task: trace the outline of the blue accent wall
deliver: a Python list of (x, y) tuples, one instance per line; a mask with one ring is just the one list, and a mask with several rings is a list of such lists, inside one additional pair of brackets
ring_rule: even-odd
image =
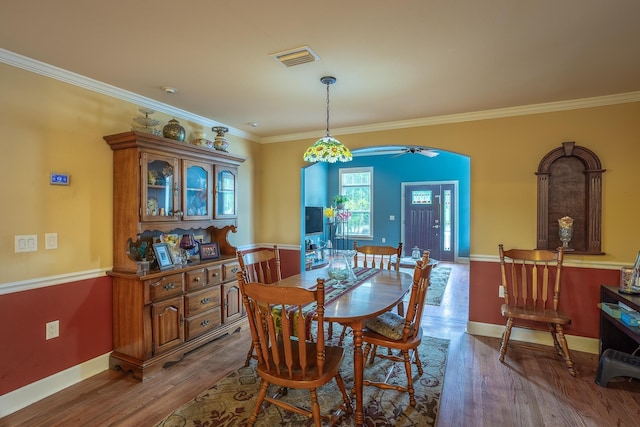
[[(338, 169), (343, 168), (366, 167), (372, 166), (374, 170), (374, 215), (373, 219), (374, 239), (362, 243), (380, 245), (382, 236), (386, 238), (386, 244), (394, 246), (400, 241), (402, 224), (401, 211), (401, 183), (433, 181), (458, 181), (458, 224), (456, 245), (459, 257), (470, 257), (470, 157), (442, 151), (437, 157), (430, 158), (419, 154), (406, 154), (399, 156), (374, 156), (356, 157), (349, 163), (328, 164), (327, 191), (318, 191), (306, 184), (307, 192), (326, 194), (325, 205), (330, 205), (334, 195), (338, 193)], [(389, 221), (390, 214), (395, 216), (395, 221)]]
[[(329, 196), (327, 182), (328, 184), (328, 164), (323, 162), (319, 162), (303, 167), (302, 174), (303, 204), (301, 208), (301, 230), (300, 234), (303, 238), (301, 244), (304, 254), (305, 241), (309, 240), (320, 247), (324, 244), (325, 234), (319, 234), (305, 235), (305, 206), (320, 206), (324, 207), (328, 206), (327, 201)], [(304, 269), (304, 257), (302, 263), (302, 269)]]

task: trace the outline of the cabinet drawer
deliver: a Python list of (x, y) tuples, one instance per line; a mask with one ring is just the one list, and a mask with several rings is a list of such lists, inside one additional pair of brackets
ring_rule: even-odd
[(221, 286), (215, 286), (215, 287), (185, 295), (186, 317), (190, 317), (220, 305), (221, 295)]
[(213, 285), (222, 283), (223, 277), (222, 265), (220, 263), (219, 265), (215, 265), (207, 268), (208, 282), (209, 285)]
[(187, 319), (186, 324), (186, 340), (189, 340), (213, 329), (221, 324), (221, 311), (220, 307), (216, 307), (208, 311), (197, 316)]
[(162, 277), (161, 279), (150, 284), (150, 296), (153, 301), (166, 298), (170, 296), (178, 295), (183, 292), (183, 275), (180, 273)]
[(238, 262), (232, 262), (224, 265), (224, 281), (229, 281), (237, 279), (236, 273), (240, 270), (240, 266)]
[(189, 271), (185, 273), (186, 277), (186, 290), (188, 291), (195, 290), (203, 288), (207, 286), (207, 271), (203, 268), (201, 269)]

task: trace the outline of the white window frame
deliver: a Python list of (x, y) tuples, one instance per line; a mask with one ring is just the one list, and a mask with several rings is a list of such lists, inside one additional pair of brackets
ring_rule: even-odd
[[(340, 168), (338, 176), (339, 194), (345, 194), (343, 184), (343, 175), (358, 173), (369, 173), (369, 194), (370, 198), (369, 203), (369, 222), (370, 220), (369, 234), (356, 234), (349, 231), (349, 238), (353, 238), (363, 240), (372, 240), (374, 233), (373, 212), (374, 200), (373, 202), (374, 194), (374, 167), (358, 167), (356, 168)], [(364, 185), (358, 185), (358, 187), (362, 187)]]

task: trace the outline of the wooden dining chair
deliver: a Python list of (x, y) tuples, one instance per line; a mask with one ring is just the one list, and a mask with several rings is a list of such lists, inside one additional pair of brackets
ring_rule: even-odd
[[(397, 247), (391, 246), (377, 246), (373, 245), (359, 246), (355, 241), (353, 245), (355, 253), (353, 260), (353, 267), (375, 268), (399, 271), (400, 265), (400, 259), (402, 252), (403, 244), (400, 242)], [(342, 345), (349, 327), (344, 325), (337, 344)], [(402, 300), (397, 307), (398, 313), (402, 315), (404, 310), (404, 303)], [(332, 336), (332, 325), (330, 325), (329, 336)]]
[(563, 357), (571, 375), (575, 377), (576, 372), (563, 331), (563, 326), (571, 323), (570, 316), (558, 310), (561, 286), (562, 267), (564, 252), (561, 246), (557, 251), (516, 249), (504, 250), (503, 244), (499, 244), (499, 251), (502, 286), (504, 290), (504, 302), (501, 307), (501, 315), (507, 319), (501, 343), (499, 361), (504, 361), (513, 325), (516, 320), (521, 321), (518, 325), (529, 329), (542, 329), (541, 325), (545, 325), (547, 329), (551, 334), (556, 351)]
[(378, 268), (399, 271), (400, 265), (400, 259), (402, 255), (403, 244), (399, 243), (397, 247), (391, 246), (381, 246), (371, 245), (359, 246), (355, 241), (353, 247), (355, 251), (354, 260), (354, 267), (361, 266), (367, 268)]
[[(387, 312), (375, 318), (365, 321), (365, 327), (363, 331), (363, 341), (366, 345), (364, 352), (364, 360), (373, 364), (376, 357), (404, 363), (407, 379), (406, 385), (370, 381), (365, 378), (363, 384), (367, 386), (375, 386), (382, 389), (391, 389), (408, 393), (411, 407), (416, 405), (412, 371), (412, 362), (416, 365), (419, 375), (423, 375), (423, 370), (419, 355), (417, 350), (422, 341), (423, 333), (421, 326), (422, 317), (433, 264), (429, 262), (428, 251), (425, 251), (421, 260), (416, 261), (406, 314), (402, 316), (392, 311)], [(398, 350), (398, 354), (377, 352), (379, 347), (385, 347), (391, 350)]]
[[(276, 244), (272, 249), (263, 249), (256, 251), (237, 251), (237, 256), (240, 266), (240, 270), (246, 273), (247, 280), (266, 284), (270, 284), (281, 280), (281, 267), (279, 250)], [(251, 359), (257, 359), (254, 353), (253, 345), (250, 345), (245, 362), (245, 366), (249, 366)]]
[[(352, 413), (353, 409), (339, 370), (344, 356), (343, 347), (325, 345), (324, 334), (324, 278), (317, 279), (317, 287), (313, 290), (289, 286), (269, 285), (247, 281), (242, 271), (238, 273), (238, 281), (247, 313), (254, 347), (258, 359), (257, 370), (261, 383), (255, 408), (249, 419), (248, 426), (253, 426), (257, 419), (262, 405), (264, 401), (313, 419), (316, 426), (320, 426), (323, 418), (336, 422), (340, 412)], [(331, 416), (321, 415), (316, 390), (333, 379), (335, 380), (342, 394), (343, 403), (337, 413)], [(311, 410), (283, 401), (280, 396), (267, 396), (268, 387), (272, 384), (285, 388), (309, 389)], [(316, 302), (315, 320), (317, 320), (317, 333), (315, 338), (311, 332), (311, 340), (306, 340), (308, 317), (303, 312), (303, 307)]]

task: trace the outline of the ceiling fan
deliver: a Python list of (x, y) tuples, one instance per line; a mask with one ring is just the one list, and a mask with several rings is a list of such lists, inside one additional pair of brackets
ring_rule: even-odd
[(377, 147), (371, 147), (353, 150), (351, 154), (355, 157), (361, 156), (384, 155), (389, 155), (392, 157), (402, 156), (408, 154), (417, 154), (429, 157), (436, 157), (439, 153), (432, 149), (426, 147), (414, 146), (381, 146)]

